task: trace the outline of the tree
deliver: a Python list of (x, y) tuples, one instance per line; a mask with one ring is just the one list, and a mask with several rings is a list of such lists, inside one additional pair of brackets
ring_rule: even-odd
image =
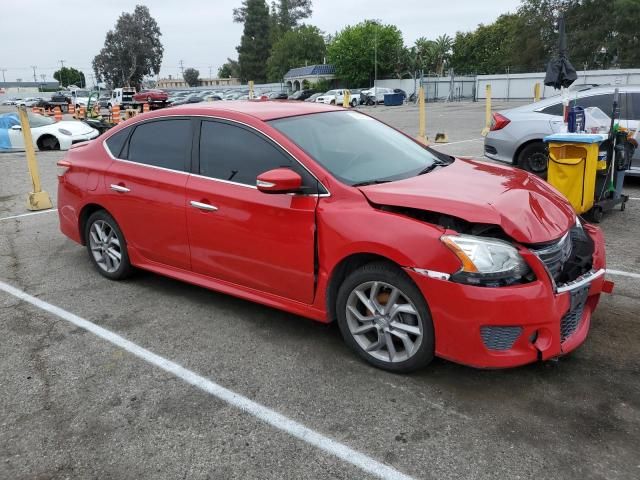
[(287, 32), (273, 45), (270, 56), (267, 62), (268, 81), (273, 82), (280, 81), (289, 69), (303, 65), (310, 64), (322, 63), (326, 50), (324, 39), (321, 32), (317, 27), (303, 25)]
[(508, 68), (513, 68), (518, 62), (514, 45), (518, 42), (518, 36), (522, 28), (522, 18), (515, 14), (506, 14), (500, 16), (493, 24), (481, 25), (473, 32), (458, 32), (453, 43), (451, 58), (451, 65), (457, 74), (488, 74), (503, 73)]
[(444, 34), (436, 38), (433, 45), (433, 53), (435, 58), (436, 64), (435, 70), (438, 75), (443, 75), (445, 66), (447, 62), (450, 57), (451, 51), (453, 44), (453, 40), (449, 35)]
[(64, 88), (70, 85), (74, 85), (84, 87), (86, 86), (85, 76), (84, 73), (71, 67), (62, 67), (53, 74), (53, 78), (59, 82)]
[(161, 33), (156, 21), (150, 14), (149, 9), (145, 6), (137, 5), (132, 14), (123, 12), (117, 21), (114, 29), (109, 31), (106, 35), (104, 46), (100, 52), (93, 60), (93, 68), (99, 81), (103, 80), (112, 87), (123, 86), (139, 86), (145, 75), (155, 75), (159, 73), (162, 61), (163, 49), (160, 39)]
[(227, 62), (222, 65), (218, 70), (218, 78), (239, 78), (240, 74), (238, 61), (234, 60), (230, 58), (227, 58)]
[(393, 75), (396, 69), (398, 54), (403, 48), (403, 41), (401, 31), (395, 25), (384, 25), (372, 20), (367, 20), (354, 26), (348, 26), (336, 35), (333, 40), (327, 47), (327, 60), (336, 67), (336, 74), (352, 86), (360, 86), (373, 84), (375, 68), (375, 50), (377, 50), (377, 68), (378, 76), (382, 78), (386, 76)]
[[(275, 16), (277, 23), (286, 30), (292, 29), (299, 25), (300, 21), (310, 17), (312, 13), (312, 0), (279, 0), (277, 6), (274, 0), (271, 4), (271, 16)], [(249, 0), (243, 0), (241, 7), (233, 8), (233, 20), (237, 23), (245, 23), (247, 15)]]
[(264, 0), (245, 0), (244, 4), (244, 29), (240, 44), (237, 48), (238, 54), (238, 60), (240, 68), (240, 79), (243, 81), (253, 80), (258, 83), (264, 83), (266, 80), (266, 59), (270, 57), (269, 18), (269, 10)]
[(188, 68), (184, 70), (183, 77), (186, 83), (191, 87), (193, 87), (198, 86), (199, 82), (199, 76), (200, 72), (196, 69), (192, 68)]

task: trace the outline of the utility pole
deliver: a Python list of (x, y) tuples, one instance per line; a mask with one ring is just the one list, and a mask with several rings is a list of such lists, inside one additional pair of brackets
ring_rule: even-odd
[(64, 83), (63, 73), (64, 65), (65, 60), (59, 60), (60, 64), (61, 64), (60, 79), (59, 81), (60, 83), (63, 87), (65, 86)]
[(213, 66), (210, 65), (208, 68), (209, 68), (209, 80), (211, 80), (212, 76), (212, 70)]
[(374, 107), (378, 106), (377, 105), (377, 89), (376, 85), (377, 81), (377, 34), (378, 26), (376, 22), (376, 28), (374, 34), (374, 90)]
[(43, 84), (47, 82), (45, 82), (46, 78), (46, 74), (40, 74), (41, 79)]
[(1, 73), (2, 71), (3, 83), (6, 83), (5, 74), (5, 72), (8, 70), (5, 68), (4, 68), (0, 69)]
[(184, 69), (183, 62), (184, 64), (183, 60), (179, 60), (181, 61), (179, 63), (182, 77), (184, 78)]
[(37, 83), (37, 79), (36, 70), (37, 66), (31, 66), (31, 67), (33, 70), (33, 74), (34, 82)]

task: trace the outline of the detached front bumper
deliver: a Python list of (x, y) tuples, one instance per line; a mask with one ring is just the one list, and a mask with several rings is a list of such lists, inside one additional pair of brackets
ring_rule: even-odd
[(598, 304), (601, 293), (606, 290), (604, 277), (605, 259), (603, 238), (599, 229), (591, 226), (585, 226), (595, 245), (592, 274), (573, 284), (556, 288), (543, 265), (532, 255), (526, 259), (536, 274), (537, 280), (531, 283), (509, 287), (488, 288), (466, 285), (427, 276), (410, 269), (406, 270), (421, 290), (429, 305), (435, 332), (436, 355), (458, 363), (481, 368), (500, 368), (513, 367), (560, 356), (570, 352), (582, 344), (588, 335), (592, 314)]

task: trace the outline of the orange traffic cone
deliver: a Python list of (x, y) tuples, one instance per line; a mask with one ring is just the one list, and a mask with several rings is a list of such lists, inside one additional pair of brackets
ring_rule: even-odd
[(62, 114), (60, 107), (56, 106), (54, 109), (54, 118), (56, 122), (57, 122), (61, 121), (63, 117)]
[(85, 119), (86, 115), (86, 111), (85, 107), (81, 106), (80, 105), (79, 111), (77, 115), (77, 118), (81, 120)]
[(116, 125), (120, 123), (121, 118), (120, 117), (120, 105), (116, 105), (112, 107), (112, 123)]
[(38, 107), (34, 107), (36, 106), (32, 107), (32, 113), (39, 113), (39, 111)]
[(74, 115), (75, 117), (75, 108), (73, 104), (74, 103), (69, 103), (67, 109), (68, 107), (68, 113)]
[(150, 107), (148, 103), (144, 103), (143, 106), (143, 113), (149, 112), (150, 111)]

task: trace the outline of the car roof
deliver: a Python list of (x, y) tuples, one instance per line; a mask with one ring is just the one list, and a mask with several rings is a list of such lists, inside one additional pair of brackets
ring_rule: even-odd
[[(263, 121), (309, 114), (342, 110), (342, 108), (328, 105), (321, 103), (306, 102), (268, 101), (228, 101), (224, 102), (216, 102), (185, 106), (181, 106), (171, 107), (171, 115), (181, 114), (188, 115), (212, 115), (218, 112), (235, 113), (239, 113), (252, 116)], [(158, 110), (159, 113), (164, 110)]]
[[(612, 84), (594, 86), (588, 85), (577, 85), (573, 84), (569, 90), (569, 101), (577, 97), (581, 98), (604, 93), (613, 93), (615, 88), (618, 88), (621, 93), (630, 92), (640, 93), (640, 85), (610, 85)], [(523, 112), (530, 111), (535, 111), (557, 103), (562, 99), (560, 92), (556, 94), (545, 98), (537, 102), (527, 104), (509, 109), (511, 111), (519, 111)]]

